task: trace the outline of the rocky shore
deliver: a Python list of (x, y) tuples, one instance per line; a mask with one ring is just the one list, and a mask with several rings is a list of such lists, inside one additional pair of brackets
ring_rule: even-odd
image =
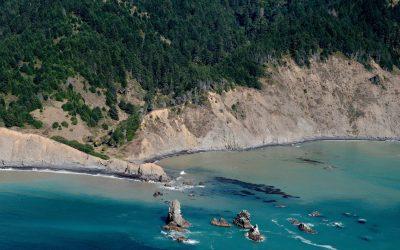
[(122, 177), (138, 179), (146, 181), (157, 181), (164, 182), (169, 180), (168, 176), (159, 165), (152, 163), (136, 164), (114, 158), (108, 160), (104, 160), (84, 153), (68, 146), (38, 135), (30, 134), (25, 134), (4, 128), (0, 128), (0, 168), (12, 168), (24, 170), (35, 169), (68, 170), (67, 171), (88, 173), (99, 174), (114, 175)]

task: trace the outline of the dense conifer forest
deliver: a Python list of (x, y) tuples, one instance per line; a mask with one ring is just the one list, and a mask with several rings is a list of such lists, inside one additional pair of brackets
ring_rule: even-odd
[[(43, 102), (50, 100), (64, 101), (63, 109), (73, 117), (79, 115), (88, 126), (97, 127), (106, 116), (118, 120), (117, 105), (130, 116), (120, 124), (112, 136), (118, 144), (121, 139), (121, 129), (130, 140), (140, 121), (140, 113), (147, 112), (155, 108), (155, 96), (164, 95), (168, 106), (190, 102), (198, 105), (202, 104), (204, 90), (222, 91), (234, 85), (242, 85), (260, 89), (259, 79), (263, 74), (263, 64), (270, 62), (278, 63), (283, 56), (290, 56), (300, 65), (307, 67), (311, 56), (317, 56), (324, 61), (331, 53), (339, 52), (362, 63), (368, 68), (371, 58), (388, 71), (400, 66), (400, 5), (394, 0), (175, 0), (4, 0), (0, 2), (0, 123), (4, 126), (32, 126), (40, 129), (42, 123), (31, 116), (30, 112), (43, 107)], [(105, 93), (107, 109), (87, 106), (80, 93), (66, 83), (66, 78), (77, 75), (84, 77), (90, 85), (89, 90), (94, 93)], [(131, 75), (145, 91), (145, 106), (137, 107), (129, 103), (118, 102), (117, 94), (128, 86), (127, 74)]]

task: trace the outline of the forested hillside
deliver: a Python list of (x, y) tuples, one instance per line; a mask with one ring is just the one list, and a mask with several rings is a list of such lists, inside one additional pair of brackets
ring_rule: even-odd
[[(400, 65), (400, 5), (392, 0), (180, 0), (2, 0), (0, 4), (0, 122), (2, 126), (32, 126), (40, 129), (42, 123), (31, 116), (30, 111), (42, 108), (43, 102), (50, 100), (64, 101), (63, 109), (73, 117), (78, 116), (89, 126), (96, 127), (106, 116), (118, 121), (118, 105), (130, 118), (120, 123), (113, 135), (117, 141), (119, 137), (132, 138), (140, 120), (140, 114), (157, 107), (157, 97), (162, 96), (166, 106), (189, 102), (202, 104), (204, 90), (222, 91), (235, 84), (259, 88), (258, 78), (263, 75), (263, 64), (270, 62), (279, 63), (279, 58), (290, 55), (300, 65), (307, 67), (310, 56), (318, 56), (322, 61), (334, 52), (340, 52), (361, 62), (367, 67), (371, 58), (388, 70)], [(66, 83), (67, 77), (79, 75), (89, 82), (88, 90), (99, 95), (105, 95), (107, 108), (89, 107), (80, 93)], [(122, 93), (127, 86), (127, 75), (132, 76), (145, 91), (144, 105), (140, 107), (117, 100), (117, 94)]]

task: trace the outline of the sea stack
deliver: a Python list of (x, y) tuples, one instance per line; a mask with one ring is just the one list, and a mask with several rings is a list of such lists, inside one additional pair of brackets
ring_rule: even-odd
[(174, 200), (170, 202), (169, 207), (168, 215), (167, 217), (166, 224), (163, 228), (169, 231), (173, 230), (174, 231), (178, 231), (182, 232), (183, 231), (190, 226), (190, 223), (182, 217), (180, 203), (178, 200)]
[(239, 227), (247, 229), (249, 229), (253, 228), (253, 227), (250, 221), (250, 214), (247, 210), (243, 210), (238, 214), (237, 214), (233, 221), (233, 225), (234, 224)]

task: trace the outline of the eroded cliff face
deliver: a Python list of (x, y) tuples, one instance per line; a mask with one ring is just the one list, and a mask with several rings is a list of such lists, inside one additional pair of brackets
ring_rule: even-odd
[(108, 174), (116, 174), (122, 176), (131, 177), (145, 180), (164, 181), (169, 179), (161, 167), (153, 163), (141, 164), (137, 164), (129, 163), (125, 161), (117, 159), (104, 160), (94, 157), (70, 147), (38, 135), (30, 134), (25, 134), (0, 127), (0, 167), (31, 168), (44, 168), (68, 170), (81, 172), (83, 171)]
[(400, 77), (398, 73), (390, 73), (373, 64), (373, 71), (367, 71), (363, 65), (336, 55), (325, 62), (313, 62), (309, 68), (300, 67), (291, 61), (280, 67), (267, 67), (268, 76), (262, 80), (263, 86), (262, 90), (239, 87), (221, 95), (209, 93), (209, 104), (201, 107), (193, 107), (189, 106), (153, 111), (144, 118), (140, 131), (136, 139), (123, 148), (121, 153), (130, 161), (141, 161), (162, 155), (185, 151), (232, 149), (246, 148), (278, 143), (287, 143), (323, 137), (366, 137), (395, 138), (400, 137)]

